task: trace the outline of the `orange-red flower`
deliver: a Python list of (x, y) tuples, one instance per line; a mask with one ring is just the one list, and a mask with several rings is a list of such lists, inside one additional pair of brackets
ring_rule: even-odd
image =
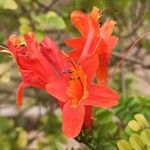
[[(19, 86), (18, 88), (17, 95), (17, 105), (20, 106), (22, 105), (22, 101), (23, 91), (24, 88), (30, 86), (36, 87), (45, 90), (45, 86), (47, 83), (50, 77), (60, 72), (61, 67), (63, 66), (61, 62), (60, 63), (62, 57), (63, 60), (63, 54), (61, 54), (54, 42), (50, 39), (46, 37), (41, 43), (39, 46), (38, 44), (34, 37), (33, 33), (29, 33), (28, 35), (24, 35), (25, 43), (21, 43), (19, 38), (15, 35), (10, 36), (9, 40), (7, 42), (8, 48), (14, 57), (17, 63), (19, 71), (20, 71), (22, 77), (22, 81)], [(50, 46), (48, 50), (45, 50), (46, 46)]]
[(92, 12), (88, 15), (80, 11), (76, 11), (72, 12), (71, 17), (71, 19), (76, 28), (78, 29), (81, 34), (81, 36), (76, 38), (73, 38), (65, 40), (65, 43), (70, 47), (74, 49), (68, 54), (73, 58), (77, 60), (82, 61), (83, 61), (89, 57), (90, 57), (96, 53), (98, 54), (99, 60), (99, 66), (96, 72), (98, 82), (102, 84), (106, 84), (108, 75), (108, 66), (112, 51), (112, 50), (115, 46), (118, 40), (119, 39), (115, 36), (111, 35), (116, 22), (112, 20), (108, 20), (101, 26), (99, 22), (99, 18), (101, 17), (101, 13), (99, 9), (97, 7), (93, 7), (93, 8)]

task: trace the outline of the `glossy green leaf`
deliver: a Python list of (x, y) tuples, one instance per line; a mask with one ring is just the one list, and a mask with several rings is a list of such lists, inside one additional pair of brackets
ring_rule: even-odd
[(130, 138), (129, 137), (129, 141), (132, 147), (136, 150), (143, 150), (145, 146), (140, 136), (141, 135), (136, 134), (132, 134)]
[(141, 133), (141, 138), (144, 144), (145, 143), (146, 145), (150, 145), (150, 129), (144, 129)]
[(141, 127), (142, 128), (149, 127), (149, 124), (147, 120), (146, 119), (143, 114), (138, 114), (134, 115), (134, 116), (138, 123)]
[(125, 140), (119, 140), (117, 143), (117, 145), (119, 149), (120, 150), (133, 150), (130, 144), (128, 144), (130, 143)]
[(3, 7), (5, 9), (9, 9), (13, 10), (17, 9), (18, 6), (17, 5), (15, 1), (13, 0), (4, 0)]
[(66, 25), (63, 19), (54, 12), (52, 11), (47, 12), (46, 14), (42, 14), (37, 16), (34, 16), (33, 19), (38, 23), (37, 26), (38, 29), (43, 30), (58, 29), (65, 29)]
[(16, 143), (19, 149), (20, 148), (25, 148), (25, 146), (26, 146), (28, 141), (27, 137), (27, 133), (21, 128), (17, 128), (16, 130), (18, 131), (18, 137)]
[(96, 116), (98, 119), (99, 124), (103, 124), (108, 123), (112, 121), (112, 112), (108, 111), (110, 110), (104, 109), (97, 109), (96, 112)]
[(131, 120), (130, 122), (129, 120), (128, 126), (134, 131), (139, 131), (141, 128), (140, 124), (136, 121), (135, 120)]

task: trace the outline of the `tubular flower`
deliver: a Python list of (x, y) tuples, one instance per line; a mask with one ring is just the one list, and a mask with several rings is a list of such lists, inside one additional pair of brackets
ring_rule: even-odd
[(108, 72), (108, 66), (112, 51), (112, 50), (115, 46), (118, 40), (119, 39), (115, 36), (111, 35), (116, 22), (112, 20), (107, 20), (101, 27), (99, 23), (99, 17), (100, 19), (102, 13), (98, 8), (94, 7), (93, 8), (92, 12), (88, 15), (80, 11), (76, 11), (72, 12), (71, 17), (71, 19), (76, 28), (78, 29), (81, 34), (81, 36), (76, 38), (73, 38), (65, 40), (65, 43), (70, 47), (74, 49), (69, 53), (70, 56), (76, 60), (78, 60), (81, 62), (88, 58), (96, 53), (98, 54), (99, 60), (99, 66), (96, 72), (98, 82), (101, 84), (106, 84), (107, 80)]
[[(112, 50), (115, 46), (118, 40), (118, 38), (114, 36), (111, 35), (111, 34), (116, 23), (116, 22), (112, 20), (107, 20), (101, 27), (99, 23), (99, 18), (100, 18), (102, 13), (101, 13), (99, 9), (95, 7), (94, 6), (92, 12), (88, 15), (80, 11), (74, 11), (71, 15), (71, 19), (76, 28), (78, 29), (81, 34), (81, 36), (76, 38), (73, 38), (65, 40), (65, 43), (70, 47), (74, 49), (68, 54), (75, 60), (81, 62), (87, 59), (93, 55), (97, 54), (98, 56), (99, 61), (99, 65), (96, 71), (96, 78), (99, 84), (104, 85), (106, 85), (107, 81), (108, 73), (108, 66), (111, 55)], [(89, 127), (90, 125), (91, 117), (91, 113), (92, 107), (89, 106), (87, 111), (85, 119), (86, 124), (85, 127)]]
[(103, 108), (107, 108), (112, 107), (117, 105), (119, 97), (115, 91), (105, 86), (93, 84), (91, 81), (91, 75), (93, 75), (96, 70), (98, 66), (98, 60), (97, 55), (96, 55), (79, 64), (76, 63), (71, 59), (68, 60), (70, 63), (67, 68), (66, 72), (64, 72), (64, 73), (67, 78), (55, 77), (51, 78), (46, 86), (47, 91), (61, 102), (62, 109), (63, 121), (62, 129), (64, 133), (67, 137), (71, 137), (73, 138), (77, 136), (80, 132), (83, 126), (83, 125), (87, 126), (90, 124), (85, 122), (90, 120), (88, 115), (91, 108), (91, 106), (94, 106)]
[[(28, 35), (24, 35), (25, 44), (21, 44), (20, 39), (15, 35), (10, 36), (9, 40), (7, 42), (8, 48), (15, 59), (17, 63), (19, 71), (20, 71), (22, 77), (22, 81), (18, 87), (17, 96), (17, 105), (20, 106), (22, 105), (23, 89), (30, 86), (36, 87), (45, 90), (45, 86), (47, 83), (50, 77), (55, 75), (58, 69), (59, 70), (60, 69), (62, 65), (60, 65), (61, 63), (57, 61), (60, 61), (60, 58), (62, 58), (62, 53), (58, 60), (57, 59), (58, 55), (60, 55), (60, 53), (55, 45), (52, 41), (52, 40), (47, 38), (47, 37), (41, 42), (40, 46), (39, 46), (34, 37), (33, 33), (29, 33)], [(45, 45), (49, 45), (49, 54), (46, 58)], [(50, 55), (55, 58), (55, 62), (53, 59), (52, 62), (48, 56)]]

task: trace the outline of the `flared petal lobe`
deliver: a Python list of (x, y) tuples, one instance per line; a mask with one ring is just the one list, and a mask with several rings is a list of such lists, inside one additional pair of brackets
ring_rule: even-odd
[(23, 100), (23, 91), (25, 87), (24, 83), (23, 82), (19, 84), (21, 85), (18, 86), (17, 95), (17, 99), (16, 103), (18, 107), (22, 106), (23, 102), (22, 98)]
[(66, 103), (63, 108), (63, 122), (62, 129), (64, 134), (68, 137), (73, 138), (77, 136), (77, 134), (78, 136), (80, 132), (83, 124), (85, 112), (85, 107), (81, 105), (76, 108), (70, 107), (72, 106), (68, 103)]
[[(41, 51), (47, 60), (48, 60), (50, 64), (54, 66), (53, 68), (55, 71), (60, 73), (61, 71), (63, 66), (63, 62), (61, 62), (60, 51), (56, 44), (55, 43), (55, 42), (50, 39), (51, 38), (45, 37), (43, 41), (40, 43), (40, 47)], [(55, 69), (56, 67), (56, 71)]]
[(106, 20), (106, 21), (102, 26), (100, 29), (100, 35), (105, 39), (110, 36), (111, 36), (111, 35), (116, 24), (117, 23), (113, 20), (108, 20), (110, 19)]
[(67, 91), (68, 83), (63, 78), (57, 77), (51, 77), (51, 80), (50, 78), (49, 82), (46, 86), (46, 88), (47, 92), (56, 98), (60, 101), (62, 102), (66, 102), (68, 99), (68, 97), (66, 93)]
[(116, 44), (118, 40), (118, 38), (114, 36), (112, 36), (108, 38), (107, 41), (103, 39), (101, 39), (101, 41), (98, 46), (97, 50), (99, 55), (98, 54), (99, 60), (99, 64), (98, 68), (96, 72), (96, 75), (98, 83), (102, 85), (106, 85), (107, 84), (108, 76), (109, 68), (108, 68), (112, 53), (112, 47), (113, 49)]
[(78, 11), (73, 11), (71, 14), (71, 19), (73, 23), (82, 35), (85, 37), (87, 36), (88, 24), (88, 16), (84, 13), (81, 11), (76, 10)]
[(83, 103), (85, 104), (83, 105), (94, 106), (102, 108), (108, 108), (118, 105), (119, 96), (117, 95), (119, 94), (115, 93), (117, 92), (109, 88), (104, 86), (92, 85), (89, 92), (89, 96)]

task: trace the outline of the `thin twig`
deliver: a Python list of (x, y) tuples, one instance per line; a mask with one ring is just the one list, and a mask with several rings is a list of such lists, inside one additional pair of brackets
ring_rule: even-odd
[(129, 53), (138, 42), (143, 38), (149, 35), (150, 35), (150, 32), (147, 32), (145, 33), (136, 40), (135, 41), (132, 45), (122, 56), (120, 61), (116, 66), (114, 69), (114, 70), (110, 76), (108, 80), (108, 82), (111, 78), (112, 80), (112, 78), (118, 69), (127, 57), (127, 56)]
[[(139, 65), (146, 69), (150, 69), (150, 64), (146, 64), (141, 61), (136, 59), (137, 58), (132, 57), (128, 57), (123, 59), (128, 61)], [(113, 56), (118, 58), (122, 58), (124, 57), (120, 54), (116, 52), (113, 52), (112, 56), (113, 54)]]
[(125, 65), (124, 62), (121, 66), (120, 73), (121, 71), (120, 76), (121, 82), (121, 86), (122, 96), (125, 97), (126, 97), (126, 88), (125, 75)]
[(3, 51), (3, 49), (7, 50), (7, 47), (6, 47), (2, 45), (0, 45), (0, 51), (2, 49)]

